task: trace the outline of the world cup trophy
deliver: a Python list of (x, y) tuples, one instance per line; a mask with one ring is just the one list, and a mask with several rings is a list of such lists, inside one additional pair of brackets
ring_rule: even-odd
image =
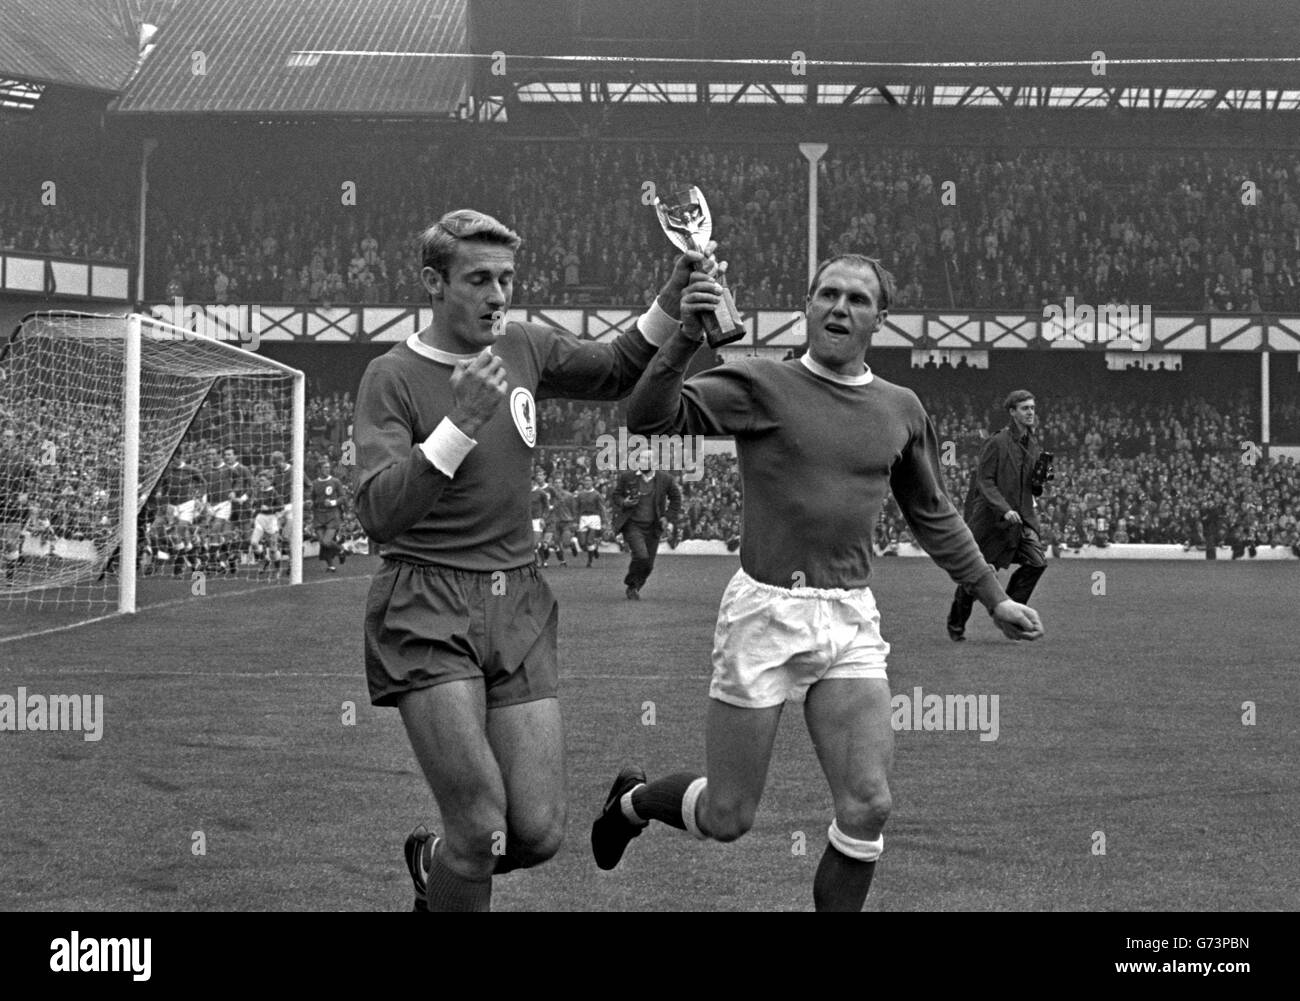
[[(704, 253), (712, 234), (712, 219), (704, 196), (698, 187), (692, 186), (682, 191), (674, 193), (669, 204), (656, 197), (653, 204), (661, 226), (668, 238), (681, 250)], [(736, 309), (735, 303), (725, 283), (725, 275), (719, 272), (714, 276), (722, 287), (722, 303), (711, 312), (702, 313), (701, 317), (708, 345), (714, 349), (742, 338), (746, 332)]]

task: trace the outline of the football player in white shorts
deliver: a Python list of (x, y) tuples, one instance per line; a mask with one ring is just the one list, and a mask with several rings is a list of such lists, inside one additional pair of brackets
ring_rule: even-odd
[(894, 282), (877, 260), (846, 254), (822, 265), (809, 288), (806, 311), (808, 350), (802, 358), (783, 361), (750, 357), (707, 370), (683, 384), (684, 372), (702, 338), (702, 314), (719, 306), (721, 288), (706, 274), (697, 271), (682, 296), (682, 328), (658, 351), (630, 399), (627, 424), (633, 433), (735, 435), (744, 491), (741, 567), (725, 591), (717, 619), (706, 733), (707, 773), (679, 772), (648, 783), (640, 767), (621, 770), (590, 835), (599, 868), (614, 869), (629, 842), (655, 819), (705, 840), (733, 841), (751, 828), (763, 790), (784, 703), (801, 704), (835, 810), (812, 889), (817, 911), (861, 911), (884, 843), (882, 830), (891, 809), (888, 775), (893, 753), (891, 702), (879, 613), (869, 586), (871, 533), (890, 489), (919, 543), (954, 580), (968, 585), (1005, 633), (1013, 639), (1038, 639), (1044, 631), (1035, 611), (1008, 598), (943, 488), (935, 430), (914, 392), (876, 377), (864, 362), (868, 343), (887, 315)]
[(594, 488), (594, 481), (590, 475), (584, 475), (580, 482), (580, 489), (576, 496), (579, 514), (578, 529), (578, 536), (581, 549), (587, 553), (587, 567), (591, 566), (594, 559), (599, 558), (599, 545), (603, 528), (602, 512), (603, 504), (600, 494)]

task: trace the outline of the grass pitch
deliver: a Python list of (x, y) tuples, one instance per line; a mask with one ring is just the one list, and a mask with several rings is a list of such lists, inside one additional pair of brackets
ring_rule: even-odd
[[(942, 626), (952, 586), (927, 560), (881, 559), (875, 580), (895, 693), (999, 695), (999, 734), (993, 742), (971, 732), (899, 731), (892, 785), (895, 807), (867, 910), (1036, 909), (1298, 909), (1300, 886), (1292, 845), (1300, 811), (1294, 768), (1300, 741), (1294, 632), (1300, 604), (1295, 563), (1052, 562), (1034, 597), (1049, 632), (1038, 644), (1002, 640), (977, 606), (966, 644), (948, 642)], [(0, 693), (103, 694), (105, 730), (97, 743), (72, 732), (0, 732), (0, 910), (404, 910), (411, 902), (400, 846), (411, 825), (438, 819), (395, 712), (369, 706), (361, 666), (360, 610), (374, 560), (356, 559), (327, 579), (313, 560), (302, 588), (212, 587), (207, 597), (190, 597), (184, 583), (147, 582), (141, 615), (0, 644)], [(756, 827), (734, 845), (703, 844), (657, 824), (634, 843), (614, 873), (598, 872), (587, 849), (588, 827), (619, 765), (639, 761), (651, 776), (704, 765), (703, 724), (714, 616), (734, 558), (663, 556), (639, 604), (623, 598), (624, 556), (607, 555), (594, 567), (547, 571), (561, 604), (562, 701), (566, 720), (570, 809), (566, 844), (552, 863), (495, 880), (494, 907), (503, 910), (811, 910), (811, 880), (825, 841), (831, 805), (798, 706), (786, 711)], [(355, 726), (342, 724), (346, 702), (355, 703)], [(1094, 594), (1094, 572), (1105, 573), (1105, 595)], [(1255, 725), (1244, 725), (1245, 703), (1254, 704)]]

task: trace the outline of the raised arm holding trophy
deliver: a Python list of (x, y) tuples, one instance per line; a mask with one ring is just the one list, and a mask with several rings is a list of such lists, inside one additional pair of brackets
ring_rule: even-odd
[[(670, 204), (656, 197), (653, 204), (661, 226), (667, 236), (680, 250), (706, 253), (712, 234), (712, 220), (706, 199), (698, 187), (693, 186), (672, 195)], [(703, 319), (706, 339), (712, 349), (740, 340), (746, 333), (731, 295), (725, 284), (725, 277), (720, 268), (715, 277), (722, 288), (722, 303), (711, 313), (704, 314)]]

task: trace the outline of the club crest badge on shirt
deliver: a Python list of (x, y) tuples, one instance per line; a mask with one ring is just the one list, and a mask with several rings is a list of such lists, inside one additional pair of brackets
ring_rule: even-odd
[(509, 402), (511, 414), (522, 439), (529, 448), (535, 447), (537, 436), (537, 419), (535, 402), (529, 390), (523, 387), (517, 387), (511, 393)]

